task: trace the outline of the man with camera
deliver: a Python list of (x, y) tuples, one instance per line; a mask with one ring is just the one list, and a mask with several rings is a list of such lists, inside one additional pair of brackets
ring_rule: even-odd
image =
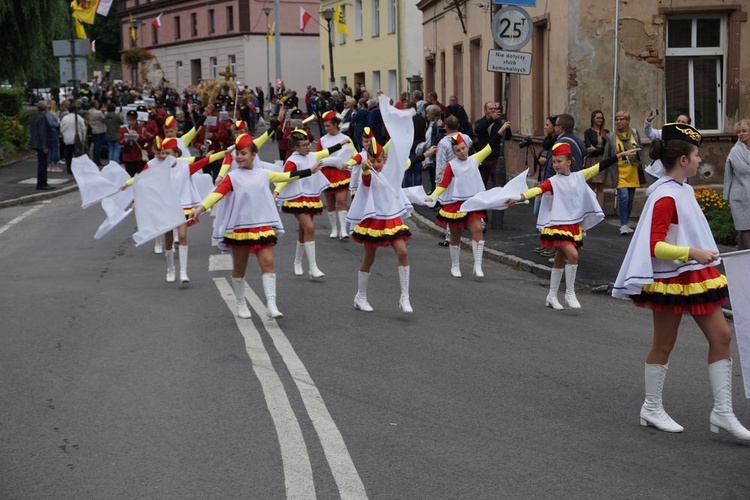
[[(486, 102), (484, 106), (484, 116), (475, 122), (474, 127), (474, 131), (476, 136), (475, 147), (475, 151), (480, 151), (488, 144), (490, 139), (496, 134), (505, 122), (499, 103), (493, 102)], [(499, 157), (503, 154), (504, 144), (501, 147), (494, 149), (490, 155), (484, 160), (480, 166), (480, 173), (486, 189), (499, 185), (504, 185), (506, 180), (506, 174), (504, 169), (500, 172), (499, 179), (495, 179), (495, 174)], [(503, 140), (509, 140), (512, 136), (511, 128), (507, 128), (504, 134)]]

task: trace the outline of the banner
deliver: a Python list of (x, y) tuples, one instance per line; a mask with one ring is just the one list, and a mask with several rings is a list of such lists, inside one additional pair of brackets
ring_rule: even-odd
[(746, 309), (750, 301), (750, 249), (720, 254), (724, 265), (729, 286), (729, 291), (732, 307), (735, 335), (738, 345), (745, 392), (746, 398), (750, 398), (750, 309)]

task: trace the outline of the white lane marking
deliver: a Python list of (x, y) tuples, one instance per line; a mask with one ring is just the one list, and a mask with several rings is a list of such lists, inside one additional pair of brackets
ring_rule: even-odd
[(231, 271), (233, 267), (232, 256), (229, 254), (213, 254), (209, 256), (209, 272), (220, 271)]
[(268, 317), (266, 308), (260, 299), (249, 286), (245, 288), (245, 296), (253, 309), (259, 312), (265, 328), (271, 337), (275, 347), (285, 363), (299, 391), (304, 404), (319, 438), (342, 499), (368, 499), (367, 494), (341, 434), (327, 409), (324, 401), (308, 372), (289, 341), (274, 319)]
[(38, 205), (28, 210), (21, 215), (13, 219), (0, 228), (0, 234), (1, 234), (20, 222), (25, 218), (42, 208), (42, 205)]
[[(260, 336), (251, 319), (241, 319), (235, 316), (236, 323), (245, 340), (246, 349), (252, 363), (253, 369), (262, 387), (266, 403), (274, 423), (280, 446), (287, 498), (312, 499), (316, 498), (311, 464), (300, 426), (281, 381), (274, 368)], [(230, 310), (234, 316), (236, 302), (233, 290), (225, 278), (214, 278), (213, 280)], [(265, 307), (262, 312), (256, 310), (256, 314), (266, 314)]]
[[(68, 182), (68, 178), (48, 178), (47, 184), (52, 185), (59, 185)], [(22, 184), (26, 185), (37, 184), (38, 182), (37, 177), (26, 179), (18, 182), (18, 184)]]

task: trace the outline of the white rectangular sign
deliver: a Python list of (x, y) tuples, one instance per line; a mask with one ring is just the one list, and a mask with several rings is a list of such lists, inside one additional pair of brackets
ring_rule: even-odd
[(493, 72), (498, 72), (514, 74), (529, 75), (531, 72), (532, 53), (498, 50), (490, 50), (488, 54), (488, 59), (487, 70)]

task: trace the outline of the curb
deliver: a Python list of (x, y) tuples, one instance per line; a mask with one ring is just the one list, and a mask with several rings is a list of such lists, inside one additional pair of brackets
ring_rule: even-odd
[(46, 191), (4, 201), (0, 201), (0, 209), (15, 206), (29, 204), (53, 198), (78, 190), (78, 184), (73, 184), (73, 185), (56, 189), (52, 191)]
[(3, 163), (0, 163), (0, 168), (1, 168), (13, 165), (17, 163), (31, 159), (37, 154), (35, 153), (29, 153), (27, 156), (15, 159), (15, 160), (8, 161)]
[[(489, 248), (485, 245), (484, 254), (484, 258), (496, 262), (533, 274), (541, 278), (550, 279), (551, 268), (540, 264)], [(425, 230), (436, 236), (442, 237), (444, 233), (443, 229), (427, 219), (416, 211), (413, 211), (410, 218), (420, 229)], [(467, 251), (471, 251), (471, 240), (467, 238), (461, 238), (461, 249)]]

